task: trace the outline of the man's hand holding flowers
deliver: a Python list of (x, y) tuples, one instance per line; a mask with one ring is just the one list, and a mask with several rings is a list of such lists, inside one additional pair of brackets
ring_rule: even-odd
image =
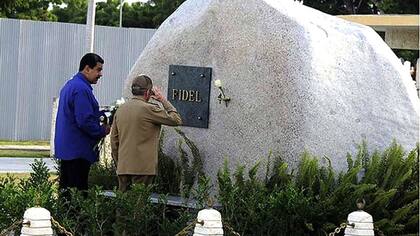
[[(102, 115), (100, 118), (101, 123), (105, 128), (106, 134), (109, 134), (111, 130), (111, 126), (113, 121), (114, 116), (117, 110), (121, 105), (125, 103), (125, 99), (123, 97), (119, 99), (117, 99), (114, 103), (114, 105), (112, 105), (107, 109), (102, 110)], [(100, 151), (103, 147), (105, 143), (105, 141), (104, 143), (105, 137), (99, 141), (97, 145), (95, 145), (94, 150), (96, 150)]]

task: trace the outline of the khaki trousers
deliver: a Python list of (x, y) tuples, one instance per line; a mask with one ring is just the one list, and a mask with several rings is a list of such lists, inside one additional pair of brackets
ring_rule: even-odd
[(154, 177), (154, 175), (118, 175), (119, 189), (119, 191), (125, 192), (130, 188), (132, 184), (138, 184), (142, 183), (146, 185), (146, 186), (152, 184)]

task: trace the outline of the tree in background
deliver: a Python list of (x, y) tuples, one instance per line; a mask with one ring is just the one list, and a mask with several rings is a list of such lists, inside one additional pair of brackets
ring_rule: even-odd
[(66, 7), (63, 7), (58, 4), (54, 5), (52, 11), (51, 9), (52, 14), (56, 15), (57, 17), (57, 21), (61, 22), (85, 24), (86, 23), (87, 9), (87, 1), (85, 0), (61, 0), (63, 1), (59, 4), (63, 3)]
[(372, 0), (303, 0), (303, 4), (310, 7), (314, 8), (326, 13), (333, 15), (359, 14), (378, 14), (378, 9), (376, 1)]
[(14, 10), (12, 10), (17, 3), (17, 1), (15, 0), (4, 0), (0, 1), (0, 17), (3, 18), (7, 17), (7, 13), (12, 11)]
[[(97, 3), (96, 9), (95, 24), (99, 25), (114, 26), (119, 26), (119, 11), (120, 1), (118, 0), (108, 0), (105, 2), (101, 2)], [(123, 4), (126, 5), (128, 4)]]
[(58, 17), (48, 10), (50, 4), (61, 4), (62, 0), (0, 0), (0, 16), (2, 17), (11, 18), (32, 20), (43, 21), (56, 21)]
[(419, 0), (398, 0), (400, 1), (392, 0), (382, 0), (378, 5), (381, 10), (383, 13), (388, 14), (419, 14)]
[(156, 27), (153, 21), (154, 14), (154, 10), (152, 5), (150, 4), (152, 3), (148, 3), (136, 2), (138, 3), (133, 3), (130, 7), (128, 4), (124, 4), (122, 25), (125, 27), (130, 27), (151, 28), (156, 28)]
[[(86, 22), (87, 4), (87, 0), (0, 0), (0, 17), (49, 21), (54, 21), (83, 24)], [(359, 14), (375, 14), (379, 13), (388, 14), (419, 14), (419, 4), (418, 0), (303, 0), (303, 4), (332, 15)], [(178, 8), (185, 0), (149, 0), (146, 2), (139, 2), (130, 4), (125, 3), (123, 7), (123, 27), (158, 28), (164, 20)], [(96, 24), (110, 26), (118, 26), (119, 20), (119, 10), (120, 0), (108, 0), (104, 2), (97, 3), (96, 16)], [(48, 7), (52, 5), (52, 9)]]
[[(47, 21), (54, 21), (84, 24), (86, 23), (87, 7), (87, 0), (0, 0), (0, 17)], [(303, 4), (329, 14), (334, 15), (359, 14), (419, 14), (419, 0), (303, 0)], [(185, 0), (149, 0), (146, 2), (139, 2), (131, 4), (123, 3), (123, 13), (122, 26), (127, 27), (158, 28), (168, 16), (172, 14)], [(120, 0), (108, 0), (104, 2), (97, 3), (95, 24), (99, 25), (112, 26), (119, 26), (119, 10)], [(414, 63), (419, 54), (418, 50), (394, 50), (398, 57), (402, 57)]]
[(155, 28), (158, 28), (168, 16), (172, 14), (185, 0), (150, 0), (145, 3), (139, 2), (131, 5), (124, 6), (123, 26), (130, 27)]
[[(122, 26), (127, 27), (156, 28), (186, 0), (150, 0), (147, 2), (136, 2), (131, 4), (123, 3), (123, 13)], [(54, 4), (52, 11), (51, 11), (53, 15), (58, 16), (56, 20), (60, 22), (77, 23), (83, 24), (86, 22), (87, 6), (87, 0), (61, 0), (66, 5), (63, 7), (58, 4)], [(96, 12), (95, 23), (98, 25), (113, 26), (119, 26), (119, 14), (120, 0), (108, 0), (105, 2), (98, 2), (96, 6)]]
[(386, 14), (419, 14), (419, 0), (303, 0), (303, 4), (319, 10), (326, 13), (333, 15), (361, 14), (379, 14), (377, 13)]

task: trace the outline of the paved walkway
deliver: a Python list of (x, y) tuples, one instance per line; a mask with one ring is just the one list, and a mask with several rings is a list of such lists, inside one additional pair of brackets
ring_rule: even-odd
[[(156, 204), (158, 203), (165, 202), (166, 200), (166, 205), (189, 208), (197, 209), (201, 209), (202, 207), (203, 206), (199, 206), (197, 200), (193, 199), (194, 198), (187, 199), (179, 196), (167, 195), (163, 194), (151, 193), (151, 194), (150, 198), (151, 202)], [(116, 193), (110, 190), (105, 190), (102, 194), (108, 197), (116, 197)], [(217, 202), (213, 204), (213, 208), (217, 209), (221, 209), (222, 207), (223, 206), (219, 203)]]
[(0, 145), (0, 150), (14, 150), (31, 151), (48, 151), (50, 150), (50, 146), (31, 145)]
[[(34, 159), (41, 159), (41, 158), (33, 158), (21, 157), (23, 158), (15, 157), (0, 157), (0, 173), (27, 173), (32, 172), (32, 170), (30, 164), (34, 163)], [(45, 163), (50, 170), (51, 172), (55, 172), (57, 170), (55, 168), (56, 164), (54, 160), (50, 158), (42, 158)]]

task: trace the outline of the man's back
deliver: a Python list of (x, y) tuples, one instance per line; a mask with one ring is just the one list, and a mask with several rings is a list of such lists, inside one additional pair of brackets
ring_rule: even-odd
[(73, 188), (80, 190), (88, 190), (88, 178), (91, 164), (98, 160), (98, 152), (94, 147), (98, 141), (109, 133), (110, 128), (107, 124), (101, 125), (99, 117), (104, 114), (99, 111), (99, 106), (97, 101), (93, 94), (91, 84), (96, 84), (102, 76), (102, 72), (104, 60), (98, 55), (94, 53), (87, 53), (80, 59), (79, 71), (72, 79), (68, 81), (61, 90), (59, 101), (55, 131), (55, 157), (60, 160), (60, 178), (59, 187), (62, 191), (62, 195), (67, 202), (71, 199), (71, 195), (68, 189)]
[(94, 146), (100, 138), (104, 136), (104, 131), (100, 126), (98, 121), (100, 116), (98, 103), (95, 98), (92, 92), (92, 88), (89, 83), (85, 80), (82, 74), (78, 73), (70, 80), (65, 84), (60, 93), (60, 97), (57, 116), (55, 142), (55, 149), (56, 156), (60, 159), (68, 160), (83, 157), (91, 162), (96, 161), (97, 156), (93, 149)]
[[(163, 102), (164, 110), (157, 105), (145, 101), (143, 97), (134, 97), (119, 108), (115, 116), (112, 139), (115, 147), (118, 146), (118, 150), (113, 149), (113, 153), (118, 153), (117, 175), (125, 174), (134, 175), (156, 175), (158, 149), (161, 124), (173, 126), (182, 124), (180, 116), (169, 102)], [(113, 136), (117, 133), (118, 137)], [(116, 146), (115, 143), (118, 142)]]

